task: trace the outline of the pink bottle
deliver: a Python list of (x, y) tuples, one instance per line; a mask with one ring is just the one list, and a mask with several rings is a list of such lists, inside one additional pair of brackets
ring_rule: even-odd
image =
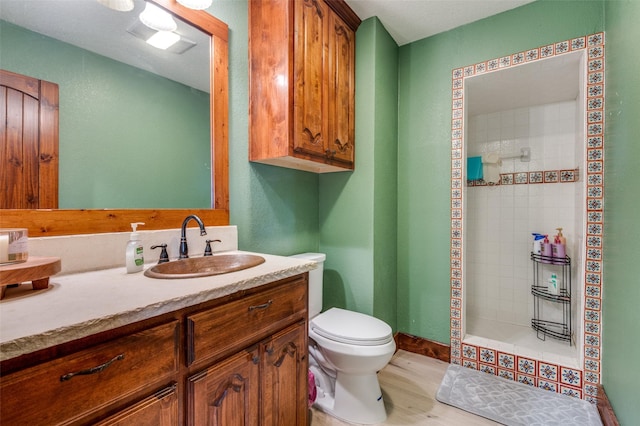
[(555, 228), (558, 230), (558, 234), (554, 238), (554, 242), (552, 245), (552, 254), (553, 258), (558, 259), (553, 261), (554, 264), (564, 264), (566, 261), (566, 240), (562, 234), (562, 228)]
[(546, 234), (544, 240), (542, 244), (541, 262), (544, 263), (552, 263), (552, 255), (553, 257), (552, 249), (552, 245), (549, 241), (547, 236)]

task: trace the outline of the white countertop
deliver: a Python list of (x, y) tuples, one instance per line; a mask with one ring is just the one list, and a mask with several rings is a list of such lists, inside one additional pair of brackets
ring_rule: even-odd
[[(0, 301), (0, 360), (10, 359), (18, 356), (177, 310), (302, 273), (315, 269), (317, 263), (306, 260), (251, 252), (265, 258), (265, 263), (249, 269), (222, 275), (198, 278), (168, 280), (148, 278), (141, 273), (127, 274), (123, 267), (51, 277), (48, 290), (31, 290), (30, 284), (23, 284), (18, 288), (8, 289), (4, 299)], [(145, 269), (154, 265), (148, 264)]]

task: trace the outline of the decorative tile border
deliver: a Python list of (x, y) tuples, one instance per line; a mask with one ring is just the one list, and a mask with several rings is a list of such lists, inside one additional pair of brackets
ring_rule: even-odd
[(583, 387), (583, 372), (575, 369), (542, 361), (501, 352), (494, 349), (463, 343), (462, 358), (452, 358), (451, 362), (460, 365), (529, 385), (575, 397), (582, 398), (584, 394)]
[[(604, 85), (605, 47), (604, 33), (602, 32), (535, 48), (452, 70), (452, 111), (451, 144), (452, 151), (451, 198), (450, 278), (451, 296), (450, 334), (451, 342), (451, 362), (557, 392), (595, 402), (601, 377), (600, 372), (601, 361), (602, 281), (602, 244), (604, 177)], [(464, 164), (462, 157), (464, 140), (463, 122), (464, 116), (464, 78), (495, 71), (581, 50), (586, 53), (585, 134), (586, 156), (584, 167), (586, 186), (586, 209), (587, 213), (585, 267), (583, 298), (579, 306), (584, 308), (583, 333), (575, 338), (583, 345), (584, 357), (583, 370), (576, 370), (531, 359), (463, 343), (463, 259), (463, 234), (462, 223)], [(569, 170), (528, 172), (527, 183), (570, 182)], [(501, 184), (524, 184), (524, 175), (519, 173), (501, 175)], [(489, 351), (498, 357), (493, 362)], [(574, 174), (573, 182), (579, 178)]]
[(525, 172), (505, 173), (500, 174), (500, 180), (497, 184), (488, 183), (483, 180), (477, 180), (473, 181), (467, 180), (467, 187), (482, 186), (516, 185), (523, 184), (557, 183), (569, 183), (578, 182), (579, 178), (579, 169), (573, 169), (569, 170), (558, 170), (536, 171)]

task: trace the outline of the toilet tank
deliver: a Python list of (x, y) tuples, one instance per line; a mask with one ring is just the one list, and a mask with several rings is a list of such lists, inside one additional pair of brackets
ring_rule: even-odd
[(323, 284), (323, 266), (326, 256), (324, 253), (304, 253), (291, 256), (291, 257), (318, 262), (318, 266), (316, 269), (309, 271), (309, 289), (308, 293), (309, 299), (309, 318), (312, 318), (319, 314), (322, 310)]

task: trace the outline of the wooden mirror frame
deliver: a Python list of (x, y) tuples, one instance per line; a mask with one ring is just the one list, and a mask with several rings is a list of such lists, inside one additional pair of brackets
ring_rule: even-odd
[(210, 102), (212, 186), (212, 209), (128, 209), (32, 210), (10, 209), (0, 210), (0, 228), (28, 228), (29, 236), (34, 237), (130, 231), (130, 222), (145, 222), (144, 230), (178, 228), (188, 214), (198, 214), (207, 226), (229, 225), (228, 129), (228, 25), (206, 12), (189, 9), (179, 4), (174, 0), (150, 0), (181, 19), (211, 36), (210, 56), (211, 60), (210, 77)]

